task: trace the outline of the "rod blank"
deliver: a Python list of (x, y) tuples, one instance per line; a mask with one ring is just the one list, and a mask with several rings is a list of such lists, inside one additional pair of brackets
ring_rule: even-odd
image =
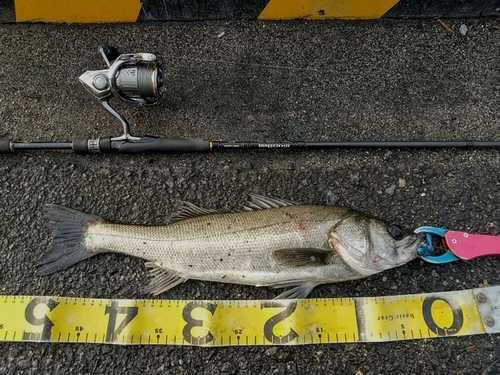
[(18, 142), (12, 142), (11, 144), (14, 150), (72, 150), (72, 142), (22, 142), (16, 143)]
[(414, 149), (437, 148), (500, 148), (500, 141), (383, 141), (311, 142), (303, 141), (299, 142), (281, 141), (276, 142), (236, 141), (224, 141), (220, 140), (214, 141), (180, 138), (162, 138), (146, 136), (135, 140), (115, 140), (111, 137), (101, 138), (77, 137), (71, 142), (18, 142), (7, 139), (0, 139), (0, 153), (11, 153), (19, 150), (23, 151), (38, 150), (71, 150), (80, 154), (105, 153), (117, 152), (129, 154), (146, 153), (180, 153), (207, 152), (217, 150), (259, 150), (279, 149), (283, 150), (290, 149), (332, 149), (359, 148), (363, 149), (382, 148), (410, 148)]

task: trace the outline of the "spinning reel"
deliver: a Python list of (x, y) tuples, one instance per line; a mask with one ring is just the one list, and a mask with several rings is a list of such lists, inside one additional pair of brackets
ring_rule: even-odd
[(112, 139), (116, 140), (129, 139), (127, 140), (140, 139), (131, 135), (128, 123), (117, 111), (110, 106), (109, 101), (114, 95), (126, 102), (150, 105), (156, 104), (163, 94), (165, 90), (164, 85), (164, 76), (163, 71), (154, 54), (146, 53), (125, 54), (119, 55), (117, 50), (112, 47), (105, 46), (98, 48), (108, 68), (103, 70), (91, 70), (87, 71), (79, 77), (79, 80), (87, 91), (112, 115), (120, 121), (123, 126), (123, 135)]

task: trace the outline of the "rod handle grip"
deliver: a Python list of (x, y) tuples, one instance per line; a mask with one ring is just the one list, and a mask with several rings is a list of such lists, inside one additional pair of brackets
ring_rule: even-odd
[(145, 136), (138, 141), (126, 142), (119, 146), (118, 151), (121, 153), (133, 154), (144, 153), (178, 153), (201, 152), (206, 152), (211, 151), (211, 142), (206, 140), (191, 139), (183, 138), (160, 138)]
[(12, 140), (10, 139), (0, 139), (0, 154), (14, 153), (12, 152), (14, 152), (11, 148), (11, 144)]

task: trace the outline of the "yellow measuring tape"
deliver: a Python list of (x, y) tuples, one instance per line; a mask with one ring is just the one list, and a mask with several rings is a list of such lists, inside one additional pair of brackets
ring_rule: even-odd
[(426, 294), (360, 298), (327, 298), (323, 299), (246, 301), (238, 300), (207, 301), (167, 300), (121, 300), (57, 297), (23, 296), (0, 296), (0, 341), (40, 341), (44, 342), (173, 345), (226, 346), (284, 344), (324, 344), (354, 342), (372, 342), (468, 335), (500, 332), (500, 286), (468, 290)]

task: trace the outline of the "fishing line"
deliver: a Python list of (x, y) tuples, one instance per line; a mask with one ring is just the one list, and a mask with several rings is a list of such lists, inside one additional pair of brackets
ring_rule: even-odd
[(498, 359), (496, 360), (492, 363), (483, 371), (481, 375), (486, 375), (493, 366), (500, 362), (500, 359)]
[[(310, 66), (302, 67), (290, 65), (283, 65), (256, 63), (248, 63), (240, 61), (221, 60), (205, 58), (200, 58), (185, 56), (169, 55), (163, 57), (166, 59), (172, 59), (183, 60), (191, 62), (216, 64), (226, 66), (233, 65), (252, 68), (262, 68), (309, 72), (322, 73), (339, 73), (343, 75), (365, 77), (371, 77), (376, 76), (380, 79), (380, 73), (376, 71), (365, 70), (373, 65), (371, 64), (364, 68), (364, 72), (356, 72), (351, 69), (340, 69)], [(420, 76), (411, 76), (411, 80), (406, 78), (410, 75), (400, 75), (395, 76), (389, 75), (385, 76), (385, 79), (390, 82), (393, 80), (411, 83), (416, 81), (431, 82), (436, 82), (448, 84), (452, 82), (456, 84), (458, 80), (449, 79), (445, 80), (437, 76), (432, 76), (428, 78)], [(490, 88), (499, 88), (500, 85), (493, 85), (489, 80), (468, 82), (461, 80), (457, 83), (468, 87), (473, 86), (478, 82), (482, 85), (479, 87)], [(337, 60), (336, 58), (335, 62), (343, 62), (348, 63), (348, 60)], [(390, 67), (385, 68), (389, 71), (394, 70)], [(428, 76), (433, 72), (428, 72)], [(322, 76), (322, 80), (325, 78)]]

